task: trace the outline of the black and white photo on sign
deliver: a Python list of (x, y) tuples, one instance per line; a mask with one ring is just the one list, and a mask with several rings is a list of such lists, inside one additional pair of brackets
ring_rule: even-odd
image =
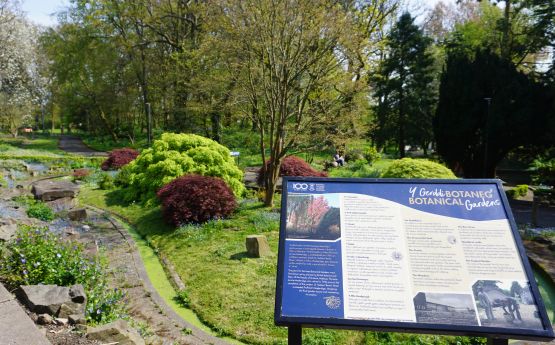
[(478, 326), (478, 322), (475, 309), (474, 302), (470, 294), (445, 293), (438, 293), (420, 292), (413, 298), (417, 322), (424, 323), (459, 325)]
[(543, 329), (542, 323), (536, 306), (531, 293), (528, 281), (505, 280), (501, 281), (495, 280), (478, 280), (473, 284), (472, 288), (481, 325), (489, 327), (519, 328), (534, 329)]

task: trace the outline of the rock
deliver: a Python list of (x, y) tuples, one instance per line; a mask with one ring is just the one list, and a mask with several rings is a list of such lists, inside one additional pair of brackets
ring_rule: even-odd
[(81, 221), (86, 219), (87, 218), (87, 214), (86, 209), (80, 208), (82, 209), (77, 209), (71, 210), (68, 212), (68, 216), (70, 220), (75, 221)]
[(76, 324), (74, 327), (75, 330), (79, 332), (86, 333), (87, 329), (87, 326), (83, 324)]
[(116, 342), (120, 345), (144, 345), (145, 343), (137, 331), (131, 328), (125, 320), (117, 320), (113, 322), (102, 326), (93, 328), (89, 327), (87, 330), (87, 338), (93, 340), (97, 340), (103, 343), (112, 343)]
[(261, 235), (250, 235), (246, 237), (246, 243), (245, 241), (247, 251), (250, 256), (259, 258), (261, 257), (268, 256), (272, 254), (267, 240), (265, 236)]
[(0, 219), (0, 241), (8, 241), (13, 237), (17, 230), (17, 224), (10, 218), (3, 218), (5, 219)]
[(76, 200), (70, 197), (63, 197), (65, 198), (61, 198), (51, 201), (47, 202), (48, 205), (54, 212), (59, 213), (57, 212), (67, 211), (74, 208), (76, 205)]
[(57, 325), (64, 326), (68, 325), (68, 319), (66, 318), (56, 318), (55, 321)]
[(88, 225), (83, 225), (82, 228), (83, 231), (90, 231), (91, 227)]
[(44, 201), (50, 201), (66, 197), (73, 198), (76, 196), (79, 190), (79, 186), (71, 182), (67, 181), (62, 181), (44, 180), (33, 183), (31, 191), (37, 200), (38, 199)]
[(86, 312), (85, 311), (85, 305), (81, 303), (74, 303), (68, 302), (70, 303), (64, 303), (61, 305), (57, 315), (58, 317), (66, 319), (71, 315), (77, 314)]
[(49, 314), (41, 314), (39, 315), (38, 316), (37, 323), (41, 325), (47, 325), (52, 324), (54, 320), (53, 319)]
[[(79, 285), (68, 287), (61, 287), (54, 285), (30, 285), (28, 286), (21, 286), (18, 292), (18, 296), (22, 303), (31, 311), (40, 314), (46, 313), (47, 314), (64, 318), (72, 314), (84, 314), (86, 303), (86, 299), (82, 299), (80, 295), (83, 287)], [(84, 301), (82, 303), (74, 302), (73, 298)], [(70, 291), (74, 291), (74, 296), (70, 295)]]
[(75, 325), (86, 325), (86, 319), (84, 314), (73, 314), (68, 316), (68, 320), (70, 324)]
[(78, 303), (82, 304), (86, 302), (86, 294), (83, 286), (79, 284), (70, 287), (69, 293), (72, 302)]

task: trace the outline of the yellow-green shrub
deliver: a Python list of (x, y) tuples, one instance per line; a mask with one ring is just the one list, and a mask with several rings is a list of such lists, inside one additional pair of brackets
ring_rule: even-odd
[(154, 141), (152, 147), (144, 150), (135, 160), (123, 167), (116, 180), (117, 185), (122, 186), (124, 191), (124, 196), (127, 201), (145, 201), (154, 199), (158, 190), (176, 178), (188, 174), (196, 174), (206, 176), (220, 177), (231, 189), (236, 196), (242, 196), (245, 190), (242, 180), (244, 175), (236, 165), (227, 148), (208, 138), (192, 134), (186, 134), (164, 133), (159, 140)]
[(423, 159), (404, 158), (395, 161), (385, 170), (382, 176), (384, 178), (443, 178), (447, 179), (456, 177), (450, 169), (438, 163)]

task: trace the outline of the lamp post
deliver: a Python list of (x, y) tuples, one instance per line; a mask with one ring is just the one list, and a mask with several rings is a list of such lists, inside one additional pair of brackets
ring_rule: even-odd
[(151, 105), (150, 103), (146, 103), (147, 119), (147, 138), (148, 146), (150, 146), (152, 142), (152, 122)]
[(489, 123), (489, 119), (491, 102), (492, 98), (491, 97), (487, 97), (483, 99), (486, 101), (487, 106), (486, 113), (486, 117), (484, 139), (484, 160), (483, 173), (483, 177), (487, 177), (488, 152), (488, 145)]

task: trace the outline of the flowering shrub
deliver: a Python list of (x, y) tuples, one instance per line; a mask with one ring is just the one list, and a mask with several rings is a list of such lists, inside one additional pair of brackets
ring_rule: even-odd
[(186, 223), (202, 223), (212, 219), (218, 219), (227, 217), (236, 209), (237, 205), (234, 195), (230, 188), (219, 178), (196, 175), (187, 175), (176, 179), (165, 186), (158, 192), (157, 196), (161, 200), (163, 213), (165, 220), (175, 226), (179, 226)]
[[(302, 158), (295, 156), (291, 155), (284, 158), (281, 165), (280, 169), (279, 176), (303, 176), (324, 177), (328, 176), (326, 172), (322, 172), (317, 170), (313, 168), (306, 162)], [(257, 180), (258, 184), (261, 185), (263, 184), (262, 168), (258, 173)], [(265, 162), (267, 167), (269, 162)]]
[(121, 149), (115, 149), (111, 151), (108, 158), (101, 164), (101, 169), (105, 171), (110, 170), (117, 170), (128, 164), (135, 159), (136, 159), (139, 154), (137, 150), (130, 148), (123, 148)]
[(83, 247), (75, 242), (65, 241), (57, 237), (46, 228), (34, 228), (23, 225), (18, 231), (15, 239), (7, 243), (6, 247), (0, 252), (0, 278), (11, 287), (15, 288), (21, 285), (54, 284), (60, 286), (70, 286), (76, 284), (83, 284), (87, 295), (86, 317), (90, 323), (102, 323), (109, 322), (119, 317), (122, 307), (119, 302), (123, 295), (120, 291), (108, 288), (106, 278), (103, 273), (104, 267), (99, 258), (91, 259), (85, 258)]
[(382, 175), (383, 178), (445, 178), (447, 179), (456, 177), (450, 169), (438, 163), (423, 159), (404, 158), (395, 161), (386, 169)]
[(126, 201), (133, 201), (140, 200), (145, 201), (152, 200), (160, 188), (178, 177), (188, 174), (219, 177), (228, 185), (236, 196), (242, 196), (245, 190), (242, 180), (244, 174), (236, 165), (227, 148), (210, 139), (191, 134), (163, 133), (160, 140), (154, 141), (153, 146), (143, 151), (134, 161), (123, 167), (116, 179), (116, 184), (122, 187)]

